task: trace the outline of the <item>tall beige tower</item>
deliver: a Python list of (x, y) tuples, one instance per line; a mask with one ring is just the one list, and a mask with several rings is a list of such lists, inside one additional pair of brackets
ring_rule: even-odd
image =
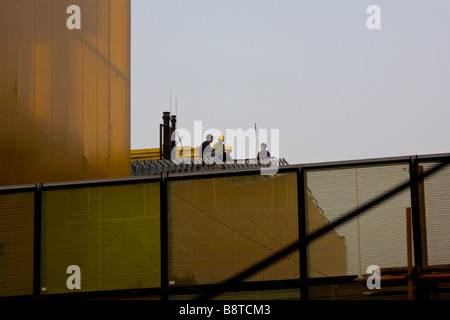
[(130, 0), (0, 0), (0, 185), (12, 185), (69, 180), (128, 176), (130, 172)]

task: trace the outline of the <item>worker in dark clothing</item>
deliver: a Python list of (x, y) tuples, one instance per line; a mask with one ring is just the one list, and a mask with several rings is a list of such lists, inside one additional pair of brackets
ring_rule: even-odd
[(205, 141), (202, 143), (201, 148), (201, 152), (200, 157), (203, 159), (210, 159), (215, 156), (215, 152), (211, 146), (212, 145), (210, 145), (213, 140), (213, 136), (210, 134), (208, 134)]
[(261, 150), (258, 152), (257, 156), (257, 160), (260, 161), (269, 159), (271, 157), (270, 153), (267, 149), (267, 144), (265, 143), (261, 143)]

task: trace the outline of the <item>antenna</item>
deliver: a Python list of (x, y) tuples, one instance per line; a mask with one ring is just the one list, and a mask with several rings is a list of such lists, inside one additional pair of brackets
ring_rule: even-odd
[(170, 112), (171, 114), (172, 100), (172, 94), (170, 89)]
[(255, 141), (256, 145), (255, 148), (256, 154), (255, 152), (255, 157), (257, 157), (258, 153), (258, 134), (257, 129), (257, 125), (255, 122)]
[(175, 97), (175, 114), (177, 117), (177, 97)]
[(182, 148), (183, 148), (183, 146), (181, 138), (178, 132), (178, 130), (176, 133), (178, 137), (178, 139)]

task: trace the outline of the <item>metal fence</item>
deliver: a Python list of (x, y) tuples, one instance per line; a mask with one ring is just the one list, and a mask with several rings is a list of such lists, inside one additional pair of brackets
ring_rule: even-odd
[[(48, 298), (59, 297), (167, 299), (402, 299), (450, 299), (450, 253), (450, 181), (449, 154), (443, 154), (312, 164), (290, 165), (282, 162), (274, 175), (261, 174), (261, 166), (222, 167), (194, 170), (153, 170), (151, 164), (142, 164), (134, 176), (128, 178), (5, 187), (0, 189), (0, 298)], [(368, 266), (379, 266), (381, 287), (372, 289), (367, 286)]]

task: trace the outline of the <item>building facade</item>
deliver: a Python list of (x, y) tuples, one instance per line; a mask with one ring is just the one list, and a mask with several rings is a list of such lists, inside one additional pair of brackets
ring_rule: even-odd
[(130, 0), (121, 0), (55, 1), (49, 0), (2, 0), (0, 4), (0, 133), (0, 166), (5, 169), (0, 172), (0, 185), (14, 185), (47, 182), (129, 176), (130, 169)]

